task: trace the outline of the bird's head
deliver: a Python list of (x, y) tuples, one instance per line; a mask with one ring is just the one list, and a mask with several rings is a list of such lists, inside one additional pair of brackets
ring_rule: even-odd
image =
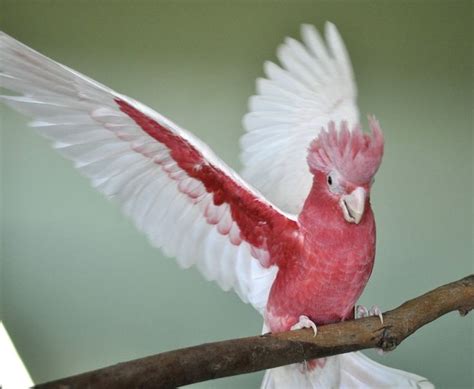
[(374, 117), (369, 117), (369, 125), (371, 129), (371, 135), (363, 133), (360, 126), (356, 126), (350, 131), (346, 122), (341, 122), (339, 132), (334, 122), (329, 123), (327, 130), (322, 130), (317, 138), (310, 144), (307, 160), (311, 171), (314, 175), (317, 184), (340, 207), (345, 220), (351, 223), (360, 224), (369, 200), (370, 191), (374, 176), (380, 165), (384, 149), (384, 142), (383, 135), (378, 122)]

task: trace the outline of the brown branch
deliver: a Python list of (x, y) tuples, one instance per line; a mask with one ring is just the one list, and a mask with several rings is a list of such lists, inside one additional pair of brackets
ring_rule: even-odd
[(392, 350), (406, 338), (421, 327), (447, 313), (458, 310), (463, 316), (474, 308), (474, 274), (470, 276), (435, 289), (421, 296), (408, 301), (395, 309), (384, 313), (384, 325), (375, 317), (348, 321), (319, 327), (317, 336), (313, 337), (312, 331), (307, 329), (217, 342), (171, 351), (119, 364), (36, 386), (43, 389), (96, 388), (108, 387), (119, 388), (171, 388), (207, 380), (257, 371), (311, 359), (329, 356), (364, 349), (377, 347), (387, 350)]

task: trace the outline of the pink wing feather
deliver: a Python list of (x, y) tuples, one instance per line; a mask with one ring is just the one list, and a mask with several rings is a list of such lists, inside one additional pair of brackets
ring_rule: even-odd
[[(231, 242), (238, 245), (243, 239), (255, 249), (263, 249), (268, 252), (268, 247), (272, 247), (272, 242), (276, 237), (274, 233), (286, 227), (291, 221), (279, 211), (274, 208), (260, 196), (241, 181), (236, 179), (236, 174), (220, 161), (214, 164), (208, 159), (188, 140), (179, 133), (148, 116), (130, 103), (119, 98), (115, 98), (121, 111), (128, 115), (141, 129), (158, 142), (164, 145), (168, 151), (165, 156), (155, 157), (153, 152), (149, 152), (146, 146), (138, 146), (133, 150), (150, 158), (163, 169), (170, 178), (176, 181), (179, 191), (187, 195), (195, 205), (212, 196), (212, 202), (207, 203), (203, 213), (209, 224), (216, 224), (219, 232), (224, 235), (229, 235)], [(257, 257), (265, 267), (274, 264), (265, 257)], [(217, 213), (212, 210), (216, 206), (224, 206), (221, 213)]]
[(94, 81), (36, 52), (5, 34), (0, 33), (0, 48), (2, 55), (0, 66), (0, 81), (2, 86), (19, 94), (19, 96), (1, 96), (2, 100), (14, 109), (35, 118), (31, 124), (38, 132), (54, 141), (54, 147), (64, 156), (74, 161), (77, 168), (92, 180), (92, 185), (108, 197), (118, 200), (123, 209), (148, 236), (153, 245), (162, 248), (167, 255), (175, 256), (182, 267), (196, 265), (207, 279), (216, 281), (225, 290), (233, 288), (241, 298), (262, 312), (276, 273), (276, 267), (268, 248), (273, 246), (273, 240), (281, 240), (281, 230), (296, 224), (294, 217), (284, 214), (246, 184), (236, 173), (217, 158), (209, 148), (192, 135), (153, 110)]

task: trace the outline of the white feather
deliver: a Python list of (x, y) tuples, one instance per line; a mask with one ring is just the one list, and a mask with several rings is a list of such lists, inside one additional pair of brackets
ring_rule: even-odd
[(418, 375), (382, 365), (370, 359), (360, 352), (354, 352), (326, 358), (324, 367), (306, 371), (303, 364), (295, 364), (267, 370), (261, 386), (262, 389), (282, 389), (286, 388), (313, 389), (340, 388), (338, 389), (390, 389), (434, 389), (434, 385), (425, 378)]
[(190, 177), (173, 159), (168, 149), (147, 134), (127, 115), (120, 110), (115, 99), (121, 99), (187, 141), (205, 157), (207, 163), (214, 165), (260, 202), (287, 217), (295, 217), (281, 213), (215, 156), (205, 144), (166, 118), (140, 103), (118, 93), (38, 53), (0, 31), (0, 83), (19, 96), (0, 96), (0, 100), (18, 111), (34, 118), (31, 124), (40, 134), (52, 140), (55, 148), (63, 155), (73, 161), (82, 174), (90, 178), (96, 189), (120, 203), (124, 212), (132, 218), (139, 229), (144, 231), (153, 245), (161, 248), (168, 256), (177, 256), (178, 263), (185, 268), (195, 264), (207, 279), (214, 280), (225, 290), (234, 289), (243, 301), (251, 303), (259, 312), (263, 312), (276, 271), (275, 267), (265, 268), (252, 256), (249, 244), (241, 240), (239, 230), (226, 204), (215, 207), (211, 193), (207, 193), (202, 183)]
[(326, 44), (313, 26), (303, 25), (301, 29), (304, 45), (292, 38), (287, 38), (277, 51), (282, 68), (270, 62), (265, 62), (264, 69), (268, 79), (257, 79), (257, 95), (249, 99), (249, 112), (242, 118), (246, 133), (241, 139), (243, 170), (242, 175), (274, 203), (283, 210), (293, 214), (299, 213), (310, 189), (312, 180), (306, 161), (307, 148), (322, 128), (332, 120), (337, 121), (346, 120), (351, 124), (358, 123), (359, 116), (355, 101), (357, 93), (350, 61), (341, 38), (334, 25), (326, 23)]

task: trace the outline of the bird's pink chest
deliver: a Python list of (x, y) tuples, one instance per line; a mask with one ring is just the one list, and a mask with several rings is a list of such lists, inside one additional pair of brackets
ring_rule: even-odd
[(311, 234), (306, 234), (298, 248), (288, 260), (285, 267), (280, 268), (271, 290), (267, 307), (266, 320), (272, 331), (282, 331), (287, 330), (298, 321), (299, 315), (305, 315), (309, 317), (317, 324), (336, 322), (351, 317), (354, 305), (364, 289), (372, 270), (375, 256), (375, 224), (370, 210), (363, 224), (355, 226), (344, 223), (336, 228), (327, 227)]

